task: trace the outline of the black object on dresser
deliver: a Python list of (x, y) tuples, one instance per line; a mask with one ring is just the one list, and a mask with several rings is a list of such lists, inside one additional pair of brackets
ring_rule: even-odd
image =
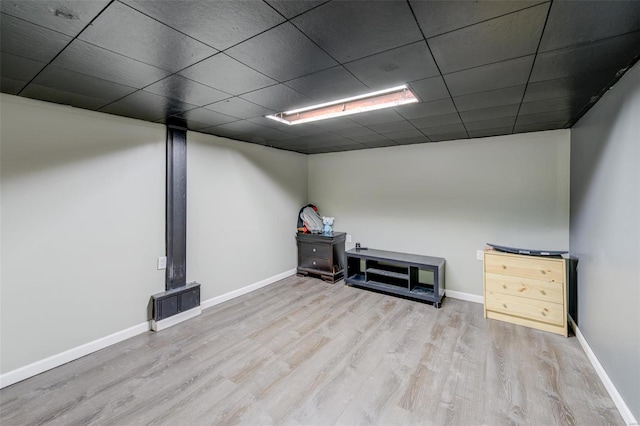
[(344, 271), (344, 267), (343, 262), (345, 250), (345, 240), (346, 234), (342, 232), (334, 232), (330, 235), (298, 233), (296, 238), (298, 249), (298, 260), (297, 275), (316, 275), (325, 281), (333, 283), (342, 278)]
[(435, 308), (439, 308), (445, 295), (445, 259), (443, 258), (379, 250), (357, 248), (346, 251), (346, 269), (345, 280), (346, 284), (392, 294), (416, 300), (434, 303)]

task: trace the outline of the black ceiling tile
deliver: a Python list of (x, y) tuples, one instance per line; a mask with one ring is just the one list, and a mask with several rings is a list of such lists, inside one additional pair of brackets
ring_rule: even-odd
[(263, 88), (277, 83), (276, 81), (246, 66), (224, 54), (220, 53), (212, 57), (190, 67), (178, 73), (190, 79), (225, 92), (237, 95)]
[(464, 123), (476, 121), (480, 121), (508, 117), (515, 117), (518, 113), (520, 104), (514, 104), (502, 106), (461, 112), (460, 115)]
[(338, 65), (338, 63), (318, 47), (290, 23), (285, 23), (237, 45), (225, 52), (230, 56), (260, 72), (280, 81), (285, 81)]
[(145, 63), (173, 72), (178, 71), (216, 53), (216, 50), (165, 25), (119, 2), (114, 2), (89, 27), (77, 37), (82, 40)]
[(102, 99), (71, 92), (65, 91), (55, 88), (39, 85), (40, 84), (31, 83), (22, 91), (21, 95), (29, 98), (42, 100), (54, 103), (92, 110), (96, 110), (108, 104), (109, 102)]
[(365, 126), (379, 124), (388, 123), (392, 122), (405, 120), (405, 118), (401, 116), (392, 109), (381, 109), (362, 113), (351, 116), (351, 120)]
[(523, 115), (519, 115), (516, 121), (516, 127), (521, 126), (532, 124), (555, 122), (562, 122), (567, 123), (571, 118), (571, 110), (562, 110), (558, 111), (548, 112), (537, 114)]
[(19, 92), (25, 85), (29, 81), (38, 74), (46, 64), (38, 61), (9, 54), (9, 53), (2, 52), (0, 55), (0, 73), (2, 77), (2, 81), (1, 92), (15, 94)]
[(563, 120), (559, 121), (537, 123), (517, 124), (514, 129), (516, 133), (532, 132), (561, 129), (564, 128), (567, 122)]
[(241, 120), (217, 126), (215, 128), (223, 131), (232, 132), (238, 134), (249, 134), (251, 133), (265, 131), (269, 129), (263, 126), (250, 122), (246, 120)]
[(419, 98), (421, 102), (427, 102), (447, 98), (450, 96), (447, 88), (441, 75), (436, 77), (433, 77), (410, 82), (409, 85), (413, 93)]
[(506, 61), (445, 75), (444, 78), (451, 93), (455, 97), (480, 92), (526, 84), (528, 80), (534, 60), (534, 55)]
[(292, 22), (321, 47), (340, 62), (347, 62), (417, 41), (423, 39), (407, 2), (357, 2), (338, 1), (327, 3), (293, 19)]
[(237, 140), (241, 137), (241, 132), (225, 129), (218, 126), (214, 126), (216, 127), (211, 127), (197, 130), (202, 133), (210, 134), (216, 136)]
[(328, 132), (307, 136), (305, 139), (310, 143), (315, 144), (319, 144), (327, 146), (331, 146), (340, 145), (341, 143), (346, 144), (353, 143), (353, 141), (344, 137)]
[(30, 22), (59, 32), (73, 37), (77, 35), (93, 18), (99, 14), (102, 9), (108, 5), (111, 0), (93, 0), (89, 1), (67, 0), (44, 1), (2, 0), (0, 3), (0, 12), (17, 17)]
[(398, 121), (396, 122), (380, 124), (368, 126), (371, 130), (381, 134), (385, 134), (401, 132), (407, 130), (415, 130), (415, 128), (410, 122), (406, 121)]
[(493, 90), (455, 97), (453, 99), (458, 111), (464, 111), (487, 108), (521, 103), (524, 95), (526, 85), (519, 85), (517, 86)]
[(228, 123), (239, 120), (235, 117), (233, 117), (203, 108), (197, 108), (186, 111), (178, 116), (185, 119), (190, 129), (194, 130), (198, 130), (210, 127)]
[(513, 126), (504, 127), (487, 129), (472, 130), (468, 130), (469, 136), (472, 138), (477, 138), (494, 136), (507, 135), (512, 134)]
[(186, 104), (148, 92), (138, 91), (100, 109), (103, 112), (151, 121), (157, 120), (163, 117), (180, 114), (189, 109), (195, 108), (195, 106)]
[(528, 83), (524, 98), (524, 102), (529, 102), (560, 97), (587, 94), (598, 94), (602, 89), (607, 87), (609, 83), (613, 81), (618, 70), (616, 69), (611, 69), (598, 72), (575, 74), (569, 77)]
[(349, 151), (366, 149), (368, 147), (363, 144), (358, 143), (354, 143), (350, 145), (346, 145), (339, 147), (344, 151)]
[(426, 103), (409, 104), (394, 108), (398, 113), (407, 119), (411, 120), (426, 117), (449, 114), (456, 112), (455, 106), (450, 98)]
[(216, 112), (243, 119), (273, 114), (275, 112), (245, 100), (238, 97), (234, 97), (208, 105), (205, 108)]
[(307, 137), (305, 136), (314, 135), (320, 133), (324, 133), (324, 130), (319, 128), (315, 126), (311, 123), (302, 123), (304, 124), (292, 125), (288, 125), (282, 124), (279, 130), (290, 134), (294, 136)]
[(72, 37), (25, 21), (5, 14), (0, 14), (0, 50), (3, 52), (46, 63), (52, 60), (72, 39)]
[(523, 9), (541, 3), (541, 1), (486, 1), (482, 2), (462, 1), (437, 1), (409, 0), (418, 21), (424, 33), (427, 38), (474, 24)]
[(591, 96), (587, 95), (588, 96), (579, 96), (563, 97), (551, 99), (546, 99), (533, 102), (526, 102), (521, 105), (519, 115), (528, 115), (563, 110), (570, 110), (573, 117), (584, 107), (589, 104)]
[(350, 71), (360, 80), (374, 90), (379, 90), (404, 84), (411, 81), (440, 75), (425, 41), (420, 41), (415, 43), (363, 58), (344, 65)]
[(413, 120), (410, 120), (414, 126), (420, 129), (424, 128), (428, 128), (445, 125), (461, 123), (460, 117), (458, 113), (447, 114), (438, 116), (426, 117)]
[(366, 127), (358, 125), (358, 127), (354, 127), (346, 129), (336, 130), (335, 133), (345, 137), (351, 138), (361, 136), (374, 135), (378, 134), (372, 130), (371, 130)]
[(441, 35), (428, 40), (434, 57), (442, 73), (448, 73), (528, 55), (535, 53), (543, 30), (549, 4), (545, 3), (540, 5)]
[(513, 116), (486, 120), (469, 122), (465, 122), (465, 126), (470, 136), (472, 131), (477, 131), (489, 129), (506, 128), (513, 129), (516, 119), (516, 115)]
[(306, 96), (283, 84), (279, 84), (251, 92), (243, 95), (241, 97), (256, 104), (281, 112), (305, 107), (311, 105), (311, 100)]
[(268, 3), (288, 19), (292, 18), (324, 3), (328, 0), (266, 0)]
[(267, 140), (276, 141), (284, 141), (292, 138), (292, 135), (289, 134), (282, 131), (271, 128), (267, 128), (260, 131), (261, 136), (265, 137)]
[(74, 40), (51, 64), (105, 80), (137, 88), (141, 88), (161, 79), (168, 75), (167, 71), (151, 66), (79, 40)]
[(369, 134), (371, 135), (354, 136), (348, 137), (352, 140), (361, 143), (365, 144), (370, 143), (385, 142), (389, 140), (387, 137), (379, 134)]
[(310, 123), (316, 127), (323, 130), (332, 132), (352, 128), (358, 126), (358, 124), (350, 120), (350, 117), (337, 117), (337, 118), (321, 120)]
[(384, 134), (387, 138), (398, 142), (406, 139), (421, 138), (425, 138), (424, 134), (420, 131), (416, 129), (406, 130), (392, 133)]
[(457, 124), (453, 124), (440, 126), (424, 129), (422, 129), (422, 132), (427, 135), (430, 139), (434, 140), (433, 136), (447, 134), (461, 133), (467, 134), (464, 126), (461, 122)]
[(540, 52), (548, 51), (583, 43), (588, 43), (593, 41), (640, 30), (640, 2), (636, 1), (553, 1), (545, 31), (540, 46)]
[(451, 140), (456, 140), (467, 139), (469, 138), (466, 132), (454, 132), (452, 133), (441, 134), (433, 135), (434, 136), (429, 135), (429, 139), (433, 142), (439, 142)]
[(125, 3), (135, 8), (157, 20), (219, 50), (224, 50), (248, 38), (256, 35), (284, 21), (283, 17), (265, 3), (256, 1), (198, 1), (186, 2), (179, 0), (158, 1), (154, 0), (121, 0)]
[(291, 135), (288, 131), (292, 126), (261, 116), (253, 117), (246, 120), (256, 124), (285, 132)]
[(340, 66), (317, 72), (313, 74), (286, 82), (287, 86), (292, 88), (299, 92), (312, 98), (314, 103), (330, 102), (331, 101), (359, 95), (366, 93), (370, 90), (346, 70), (343, 67)]
[[(62, 68), (50, 66), (42, 71), (24, 91), (23, 95), (53, 102), (69, 104), (80, 108), (97, 109), (132, 93), (137, 89), (78, 73)], [(60, 95), (60, 99), (55, 98)]]
[(536, 59), (530, 81), (533, 82), (561, 78), (576, 74), (597, 72), (613, 68), (619, 69), (625, 67), (632, 60), (640, 54), (640, 31), (628, 34), (578, 46), (539, 54)]
[(364, 145), (368, 148), (379, 148), (392, 146), (396, 146), (398, 145), (395, 141), (387, 139), (385, 140), (374, 141), (368, 142), (364, 142), (363, 145)]
[(232, 95), (216, 89), (201, 84), (194, 81), (178, 75), (172, 75), (164, 79), (144, 88), (144, 90), (153, 93), (181, 101), (187, 103), (199, 106), (205, 105), (231, 97)]

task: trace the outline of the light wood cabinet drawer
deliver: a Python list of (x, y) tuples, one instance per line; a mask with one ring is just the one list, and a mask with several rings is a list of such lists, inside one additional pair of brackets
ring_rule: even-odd
[(515, 296), (562, 304), (564, 303), (563, 287), (562, 283), (545, 281), (528, 278), (510, 276), (491, 273), (487, 273), (485, 277), (486, 292), (490, 292), (501, 293)]
[(491, 292), (487, 290), (485, 300), (486, 309), (510, 315), (517, 316), (542, 322), (559, 325), (564, 325), (564, 306), (561, 304), (509, 295), (500, 293)]
[(563, 264), (563, 260), (544, 259), (533, 257), (498, 255), (485, 252), (484, 267), (486, 273), (514, 276), (554, 282), (564, 282), (565, 278)]

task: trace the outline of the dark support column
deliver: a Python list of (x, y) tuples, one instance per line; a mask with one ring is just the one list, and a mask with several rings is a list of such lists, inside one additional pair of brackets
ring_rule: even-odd
[(166, 255), (167, 259), (165, 291), (152, 296), (152, 326), (154, 330), (160, 329), (158, 321), (200, 306), (200, 284), (194, 282), (186, 284), (186, 228), (187, 186), (186, 129), (182, 123), (175, 123), (167, 121), (166, 155)]
[(186, 286), (186, 189), (186, 130), (168, 125), (167, 129), (166, 156), (166, 249), (167, 253), (166, 290), (172, 290)]

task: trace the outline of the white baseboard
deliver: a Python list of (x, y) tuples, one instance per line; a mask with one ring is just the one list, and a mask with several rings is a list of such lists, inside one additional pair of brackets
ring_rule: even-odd
[(151, 320), (149, 321), (151, 330), (155, 331), (157, 332), (200, 315), (202, 311), (201, 306), (196, 307), (188, 310), (174, 315), (159, 321)]
[(207, 300), (205, 301), (201, 301), (201, 308), (206, 309), (253, 291), (293, 275), (296, 273), (296, 269), (292, 269), (250, 285), (241, 288)]
[[(152, 325), (150, 321), (137, 325), (71, 349), (25, 366), (0, 375), (0, 389), (11, 385), (82, 357), (150, 330)], [(201, 306), (158, 322), (160, 330), (191, 318), (200, 314), (201, 310), (245, 294), (295, 274), (296, 268), (220, 296), (201, 302)]]
[(87, 355), (145, 332), (149, 331), (149, 323), (145, 322), (126, 329), (95, 340), (33, 363), (8, 372), (4, 374), (0, 375), (0, 389), (11, 385), (59, 366)]
[(446, 297), (450, 297), (450, 298), (468, 301), (476, 303), (483, 304), (484, 302), (484, 297), (479, 295), (456, 291), (446, 289), (445, 291)]
[(627, 425), (638, 425), (638, 422), (619, 393), (603, 367), (590, 347), (588, 343), (580, 331), (573, 319), (569, 315), (569, 321), (571, 326), (574, 330), (576, 336), (580, 344), (604, 385), (609, 394)]

